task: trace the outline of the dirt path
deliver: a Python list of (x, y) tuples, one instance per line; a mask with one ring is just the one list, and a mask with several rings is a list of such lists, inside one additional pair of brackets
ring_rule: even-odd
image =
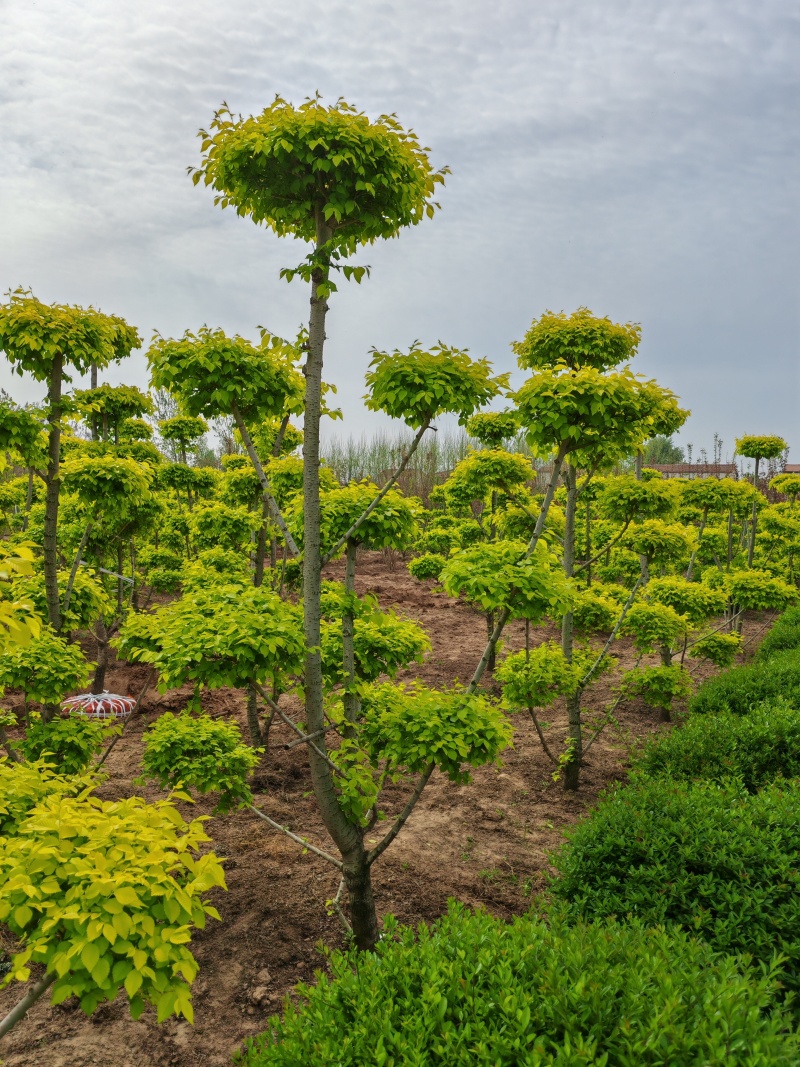
[[(324, 907), (336, 890), (337, 875), (325, 862), (306, 854), (249, 812), (213, 819), (208, 825), (216, 853), (226, 858), (228, 893), (217, 892), (215, 902), (223, 919), (195, 936), (192, 947), (202, 968), (194, 989), (196, 1026), (171, 1020), (159, 1027), (151, 1010), (134, 1023), (123, 996), (86, 1019), (73, 1000), (55, 1009), (40, 1002), (0, 1048), (4, 1067), (211, 1067), (229, 1064), (232, 1053), (248, 1035), (263, 1029), (267, 1018), (279, 1010), (287, 990), (325, 964), (317, 945), (341, 945), (340, 928)], [(516, 716), (514, 748), (505, 754), (502, 766), (479, 769), (470, 785), (458, 786), (435, 774), (404, 831), (374, 870), (376, 896), (381, 913), (391, 912), (406, 924), (437, 918), (451, 896), (505, 917), (523, 912), (545, 880), (549, 853), (605, 787), (623, 775), (630, 746), (659, 729), (656, 713), (638, 705), (626, 705), (590, 752), (579, 794), (566, 794), (554, 779), (528, 718)], [(481, 615), (410, 577), (401, 562), (392, 571), (379, 553), (366, 555), (357, 580), (358, 592), (374, 591), (383, 607), (394, 606), (426, 627), (434, 646), (423, 665), (405, 674), (435, 686), (469, 678), (485, 644), (485, 623)], [(257, 803), (274, 818), (324, 845), (326, 839), (309, 792), (308, 766), (302, 748), (284, 751), (288, 728), (274, 728), (271, 752), (256, 777)], [(109, 779), (100, 792), (110, 798), (138, 793), (153, 801), (164, 794), (152, 787), (131, 784), (140, 772), (141, 738), (145, 722), (134, 722), (108, 760)], [(244, 702), (239, 693), (223, 690), (203, 697), (206, 710), (234, 715), (246, 731)], [(110, 691), (137, 693), (146, 674), (144, 667), (112, 669), (107, 682)], [(189, 690), (152, 695), (145, 703), (148, 722), (161, 711), (183, 707)], [(613, 677), (604, 679), (587, 698), (587, 711), (599, 713), (609, 698)], [(548, 733), (557, 746), (566, 733), (563, 708), (554, 708)], [(390, 788), (386, 806), (390, 814), (400, 809), (408, 789), (398, 785)], [(16, 987), (0, 993), (0, 1013), (4, 1014), (21, 995)], [(756, 615), (745, 620), (744, 639), (756, 636), (765, 621)], [(634, 662), (629, 644), (621, 640), (614, 650), (624, 667)], [(522, 624), (513, 624), (506, 639), (515, 649), (523, 644)], [(186, 815), (209, 814), (212, 804), (200, 800)], [(556, 636), (552, 629), (536, 628), (534, 643)], [(338, 578), (341, 565), (333, 564), (328, 573)]]

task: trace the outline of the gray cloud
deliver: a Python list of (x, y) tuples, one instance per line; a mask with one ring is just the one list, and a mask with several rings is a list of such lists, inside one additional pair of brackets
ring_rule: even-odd
[[(277, 92), (297, 101), (318, 88), (330, 99), (342, 94), (370, 112), (396, 111), (453, 170), (436, 219), (360, 257), (374, 268), (371, 281), (342, 288), (332, 304), (328, 376), (340, 384), (340, 396), (353, 432), (378, 422), (359, 405), (369, 349), (443, 338), (492, 357), (500, 370), (514, 366), (508, 344), (546, 307), (571, 309), (581, 303), (620, 319), (642, 321), (644, 337), (638, 369), (674, 388), (694, 414), (682, 437), (707, 446), (717, 429), (729, 446), (739, 432), (780, 432), (800, 449), (796, 414), (800, 390), (797, 354), (798, 136), (798, 17), (783, 0), (751, 5), (738, 0), (577, 2), (573, 0), (370, 3), (353, 0), (274, 0), (269, 4), (103, 0), (11, 2), (0, 9), (0, 283), (30, 284), (42, 299), (95, 304), (126, 317), (142, 329), (173, 333), (207, 322), (250, 334), (260, 322), (288, 334), (306, 317), (306, 292), (278, 280), (279, 267), (297, 262), (303, 250), (214, 207), (206, 190), (192, 188), (184, 169), (199, 159), (196, 133), (223, 99), (242, 112), (258, 111)], [(116, 375), (145, 383), (144, 359), (138, 355)]]

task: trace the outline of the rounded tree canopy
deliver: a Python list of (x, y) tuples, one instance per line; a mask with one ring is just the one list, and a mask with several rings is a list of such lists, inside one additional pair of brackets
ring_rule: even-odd
[(164, 440), (171, 441), (176, 441), (180, 444), (186, 446), (200, 438), (208, 431), (208, 424), (202, 417), (180, 415), (159, 422), (159, 433)]
[(558, 617), (568, 610), (572, 599), (572, 586), (555, 556), (550, 553), (543, 541), (539, 542), (534, 552), (528, 556), (523, 542), (498, 541), (478, 545), (455, 552), (447, 561), (440, 575), (440, 580), (446, 592), (453, 597), (461, 596), (487, 611), (508, 608), (515, 617), (537, 622), (544, 616)]
[[(43, 437), (43, 424), (37, 412), (25, 408), (21, 408), (7, 400), (0, 400), (0, 453), (16, 451), (26, 463), (32, 463), (40, 457), (46, 445), (46, 441)], [(0, 465), (5, 461), (0, 458)]]
[(304, 389), (303, 378), (294, 365), (295, 351), (294, 346), (265, 333), (260, 344), (256, 345), (239, 336), (228, 337), (223, 331), (202, 327), (196, 335), (188, 331), (177, 341), (156, 336), (147, 355), (154, 387), (166, 389), (179, 399), (188, 415), (213, 418), (231, 414), (236, 405), (244, 419), (262, 419), (280, 416), (301, 406)]
[(306, 241), (316, 241), (318, 220), (324, 220), (333, 231), (328, 248), (349, 255), (360, 245), (395, 236), (405, 226), (417, 224), (439, 206), (432, 197), (448, 169), (435, 171), (413, 131), (405, 130), (393, 115), (382, 115), (374, 121), (342, 99), (327, 107), (316, 97), (297, 107), (278, 96), (259, 116), (237, 117), (224, 105), (215, 115), (209, 131), (201, 130), (203, 166), (191, 172), (195, 184), (202, 180), (219, 194), (214, 201), (224, 208), (232, 205), (238, 213), (270, 227), (278, 236), (291, 235)]
[(477, 412), (467, 420), (466, 427), (467, 433), (489, 447), (499, 448), (503, 443), (516, 435), (520, 428), (518, 412), (512, 411), (503, 411)]
[(428, 351), (415, 344), (406, 352), (395, 351), (391, 353), (375, 351), (365, 380), (370, 391), (365, 398), (366, 405), (370, 410), (382, 411), (394, 418), (404, 419), (408, 425), (417, 428), (445, 413), (455, 413), (462, 426), (473, 413), (500, 393), (508, 384), (509, 374), (492, 377), (490, 363), (485, 359), (472, 360), (467, 351), (450, 347), (439, 342)]
[[(387, 493), (354, 534), (353, 540), (369, 550), (387, 547), (403, 550), (409, 546), (417, 533), (416, 514), (417, 508), (399, 492), (393, 489)], [(366, 481), (322, 491), (320, 495), (321, 519), (321, 543), (324, 551), (334, 547), (360, 517), (377, 495), (378, 489), (374, 484)], [(303, 541), (303, 499), (297, 494), (289, 504), (287, 520), (298, 545)]]
[(141, 415), (152, 413), (153, 405), (149, 397), (134, 386), (125, 385), (113, 386), (106, 382), (94, 389), (75, 390), (74, 400), (78, 409), (92, 428), (97, 431), (101, 431), (104, 423), (109, 427), (118, 429), (121, 422), (128, 419), (138, 419)]
[(678, 492), (675, 486), (668, 481), (656, 478), (649, 480), (638, 480), (631, 476), (609, 476), (600, 484), (599, 508), (603, 516), (620, 523), (653, 518), (664, 518), (671, 515), (675, 510)]
[(616, 324), (606, 317), (597, 317), (587, 308), (581, 307), (572, 313), (545, 311), (541, 317), (533, 321), (522, 341), (512, 343), (520, 368), (543, 369), (565, 365), (573, 370), (589, 366), (599, 370), (607, 370), (632, 358), (636, 353), (641, 337), (641, 327), (635, 323)]
[(151, 440), (153, 435), (153, 430), (149, 423), (140, 418), (125, 418), (118, 424), (118, 432), (120, 440), (126, 442), (147, 442)]
[(679, 560), (690, 553), (696, 544), (697, 530), (692, 526), (686, 526), (676, 523), (667, 523), (657, 519), (648, 519), (640, 523), (632, 525), (622, 543), (636, 552), (647, 557), (649, 562), (665, 563)]
[(778, 457), (787, 447), (786, 441), (778, 435), (746, 435), (736, 440), (736, 452), (745, 457), (755, 459), (769, 459)]
[(149, 501), (151, 497), (149, 467), (132, 460), (109, 455), (79, 457), (68, 461), (64, 464), (62, 476), (65, 488), (76, 493), (79, 497), (93, 512), (108, 516), (121, 515)]
[(198, 688), (243, 687), (253, 680), (262, 684), (274, 678), (300, 674), (305, 650), (300, 610), (264, 587), (220, 583), (193, 590), (191, 594), (148, 614), (138, 613), (129, 616), (114, 643), (123, 657), (131, 661), (152, 663), (159, 672), (159, 691), (191, 682)]
[(783, 473), (772, 478), (769, 484), (771, 488), (780, 493), (790, 497), (794, 501), (800, 493), (800, 474), (790, 473)]
[(693, 506), (713, 511), (722, 509), (730, 506), (735, 490), (730, 489), (734, 483), (732, 479), (719, 479), (711, 477), (685, 481), (681, 483), (681, 504)]
[(38, 381), (46, 380), (50, 375), (54, 359), (60, 355), (65, 363), (81, 374), (86, 373), (92, 365), (102, 368), (129, 355), (131, 350), (142, 345), (138, 332), (121, 318), (104, 314), (95, 309), (68, 305), (46, 305), (26, 290), (19, 289), (9, 294), (8, 302), (0, 304), (0, 346), (18, 374), (29, 373)]
[(713, 588), (701, 582), (692, 582), (676, 575), (651, 579), (647, 586), (647, 595), (652, 601), (672, 607), (678, 614), (687, 616), (693, 623), (701, 622), (711, 615), (721, 614), (726, 608), (726, 597), (723, 590)]
[(489, 492), (495, 490), (509, 493), (519, 489), (534, 478), (535, 474), (530, 460), (518, 453), (510, 453), (499, 448), (494, 448), (472, 452), (459, 462), (444, 484), (447, 501), (457, 506), (467, 505), (476, 500), (483, 500)]
[(537, 372), (516, 392), (515, 397), (528, 442), (537, 454), (546, 456), (559, 447), (579, 454), (573, 462), (590, 466), (599, 456), (606, 462), (629, 455), (654, 434), (667, 432), (666, 426), (680, 426), (689, 414), (679, 407), (675, 395), (652, 380), (645, 380), (628, 369), (606, 374), (591, 366), (571, 372), (562, 366)]

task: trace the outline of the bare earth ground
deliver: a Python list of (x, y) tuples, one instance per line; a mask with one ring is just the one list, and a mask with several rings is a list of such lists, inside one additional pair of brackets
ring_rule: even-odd
[[(151, 1009), (134, 1023), (124, 995), (86, 1019), (73, 999), (55, 1009), (42, 1000), (3, 1042), (0, 1055), (6, 1067), (210, 1067), (227, 1064), (245, 1037), (262, 1030), (297, 980), (309, 980), (324, 963), (317, 945), (341, 946), (341, 930), (324, 906), (337, 890), (337, 872), (246, 811), (211, 820), (207, 827), (218, 855), (226, 857), (228, 892), (216, 891), (214, 900), (223, 920), (196, 934), (191, 945), (202, 968), (194, 987), (195, 1026), (173, 1019), (159, 1026)], [(605, 787), (623, 776), (631, 747), (660, 729), (655, 711), (630, 703), (617, 709), (617, 725), (607, 728), (587, 757), (580, 793), (569, 794), (556, 782), (528, 717), (516, 716), (514, 748), (505, 754), (502, 766), (479, 769), (470, 785), (457, 787), (435, 773), (403, 832), (373, 870), (377, 907), (410, 924), (439, 917), (451, 896), (505, 918), (525, 911), (545, 881), (549, 854)], [(400, 560), (395, 569), (378, 553), (367, 553), (360, 565), (357, 591), (376, 593), (383, 608), (394, 606), (426, 627), (434, 646), (422, 666), (406, 673), (435, 686), (469, 679), (485, 645), (485, 621), (471, 609), (411, 577)], [(256, 803), (275, 819), (326, 847), (327, 836), (316, 813), (303, 747), (284, 751), (288, 727), (274, 727), (270, 750), (255, 778)], [(185, 689), (146, 697), (144, 717), (132, 722), (106, 763), (110, 777), (99, 793), (108, 799), (137, 793), (152, 801), (163, 795), (155, 787), (131, 785), (140, 772), (141, 734), (163, 709), (180, 710), (190, 693)], [(203, 696), (206, 711), (236, 716), (246, 736), (244, 699), (237, 691), (223, 690)], [(122, 665), (111, 671), (106, 682), (110, 691), (137, 694), (147, 676), (146, 668)], [(608, 700), (615, 675), (604, 679), (587, 695), (586, 710), (599, 712)], [(562, 706), (545, 714), (553, 721), (546, 734), (558, 748), (567, 724)], [(766, 620), (757, 614), (745, 620), (743, 636), (751, 652)], [(390, 814), (401, 808), (409, 787), (391, 786), (386, 805)], [(21, 997), (21, 986), (0, 993), (0, 1017)], [(507, 643), (517, 649), (524, 643), (523, 625), (513, 623), (506, 632)], [(619, 641), (614, 650), (623, 668), (634, 662), (628, 641)], [(186, 810), (187, 817), (209, 813), (214, 804), (204, 799)], [(551, 627), (532, 630), (532, 644), (556, 636)], [(341, 564), (332, 564), (329, 577), (340, 577)], [(696, 673), (697, 679), (711, 673), (704, 665)]]

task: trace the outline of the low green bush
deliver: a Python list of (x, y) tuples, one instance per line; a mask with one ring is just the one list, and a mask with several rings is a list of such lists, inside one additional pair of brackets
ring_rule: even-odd
[(773, 653), (768, 662), (756, 662), (728, 670), (708, 679), (689, 701), (688, 710), (690, 714), (713, 714), (728, 710), (736, 714), (746, 714), (761, 701), (780, 696), (800, 708), (800, 651), (787, 650)]
[(319, 974), (316, 986), (299, 985), (296, 1004), (287, 1000), (282, 1018), (271, 1019), (269, 1031), (247, 1041), (236, 1062), (247, 1067), (518, 1067), (645, 1067), (649, 1065), (788, 1065), (798, 1062), (800, 1043), (774, 1002), (774, 974), (743, 975), (735, 959), (714, 954), (706, 945), (679, 932), (612, 923), (568, 927), (561, 919), (518, 918), (509, 925), (484, 913), (472, 913), (452, 902), (447, 916), (431, 927), (421, 925), (416, 933), (387, 920), (387, 936), (373, 953), (356, 956), (335, 952), (330, 959), (331, 978)]
[(741, 716), (728, 711), (713, 715), (690, 716), (683, 725), (649, 743), (634, 764), (636, 770), (650, 777), (669, 777), (680, 780), (704, 780), (721, 781), (729, 777), (738, 777), (749, 792), (754, 792), (774, 779), (800, 777), (800, 710), (781, 698), (755, 705), (748, 715)]
[(788, 609), (780, 616), (761, 643), (755, 655), (756, 661), (763, 662), (778, 652), (800, 648), (800, 606)]
[(634, 917), (649, 925), (675, 923), (708, 941), (717, 951), (749, 954), (755, 961), (769, 965), (775, 953), (783, 954), (783, 980), (790, 989), (800, 988), (800, 782), (775, 783), (750, 796), (739, 782), (686, 784), (666, 779), (641, 779), (606, 796), (591, 815), (568, 834), (568, 841), (554, 861), (558, 874), (551, 887), (555, 898), (564, 902), (574, 918)]
[(99, 722), (86, 718), (72, 717), (63, 719), (56, 717), (48, 724), (35, 717), (20, 744), (22, 753), (27, 761), (32, 762), (39, 760), (49, 763), (56, 774), (71, 775), (79, 774), (88, 768), (94, 757), (114, 734), (120, 732), (120, 725), (113, 722)]

